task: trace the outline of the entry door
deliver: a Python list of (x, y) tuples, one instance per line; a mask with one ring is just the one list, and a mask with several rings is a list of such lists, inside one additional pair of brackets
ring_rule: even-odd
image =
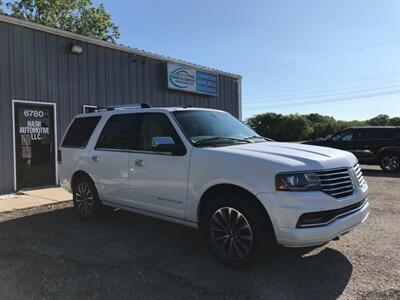
[(148, 211), (181, 219), (185, 218), (185, 213), (187, 194), (187, 184), (190, 156), (188, 152), (184, 155), (176, 155), (161, 153), (154, 149), (152, 145), (152, 141), (153, 137), (172, 137), (175, 143), (184, 147), (176, 131), (167, 116), (162, 113), (143, 113), (140, 127), (138, 146), (139, 151), (131, 153), (130, 164), (130, 168), (132, 187), (132, 206)]
[(23, 102), (13, 102), (14, 107), (15, 137), (15, 150), (16, 186), (17, 190), (27, 188), (56, 185), (55, 155), (56, 147), (55, 143), (54, 120), (54, 106), (51, 104), (39, 104)]

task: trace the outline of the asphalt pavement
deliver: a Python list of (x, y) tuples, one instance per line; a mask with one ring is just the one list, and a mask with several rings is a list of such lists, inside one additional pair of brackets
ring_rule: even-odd
[(340, 239), (314, 249), (281, 249), (272, 257), (263, 258), (254, 268), (246, 271), (234, 271), (221, 265), (211, 257), (198, 231), (182, 226), (122, 211), (115, 212), (110, 218), (98, 223), (86, 223), (78, 221), (70, 202), (37, 207), (10, 212), (0, 213), (0, 299), (337, 299), (400, 299), (400, 174), (385, 174), (375, 167), (365, 167), (364, 172), (370, 188), (369, 198), (371, 206), (371, 215), (364, 225)]

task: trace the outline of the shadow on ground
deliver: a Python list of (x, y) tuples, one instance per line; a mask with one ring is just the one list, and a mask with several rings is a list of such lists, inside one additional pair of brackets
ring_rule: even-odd
[(197, 298), (218, 299), (251, 299), (302, 298), (335, 299), (343, 292), (352, 274), (352, 265), (344, 255), (326, 246), (315, 254), (306, 256), (307, 250), (281, 249), (273, 259), (262, 259), (256, 267), (247, 271), (233, 271), (218, 264), (209, 254), (197, 230), (121, 211), (115, 212), (113, 216), (100, 223), (83, 223), (77, 220), (71, 207), (65, 208), (18, 218), (0, 223), (0, 275), (0, 299), (17, 298), (67, 298), (80, 299), (84, 298), (177, 299)]

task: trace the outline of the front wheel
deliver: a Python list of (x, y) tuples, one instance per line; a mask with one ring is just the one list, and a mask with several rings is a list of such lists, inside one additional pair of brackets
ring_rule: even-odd
[(266, 244), (271, 248), (276, 244), (273, 238), (272, 228), (267, 215), (261, 212), (259, 207), (254, 204), (254, 200), (244, 195), (232, 193), (218, 195), (206, 208), (203, 223), (203, 230), (206, 236), (208, 246), (214, 257), (226, 266), (237, 269), (245, 269), (251, 267), (256, 261), (260, 255)]
[(396, 172), (400, 170), (400, 154), (398, 153), (386, 153), (382, 155), (380, 164), (381, 168), (383, 171), (391, 173)]

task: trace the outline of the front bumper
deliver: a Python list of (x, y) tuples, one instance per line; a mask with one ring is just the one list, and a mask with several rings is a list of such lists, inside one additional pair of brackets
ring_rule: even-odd
[[(277, 241), (281, 245), (289, 247), (302, 247), (320, 245), (330, 241), (354, 229), (363, 223), (367, 218), (369, 214), (369, 205), (367, 197), (368, 187), (366, 186), (362, 189), (360, 188), (354, 191), (353, 195), (342, 199), (336, 199), (322, 192), (286, 192), (271, 194), (262, 193), (257, 195), (259, 199), (266, 208), (270, 216), (274, 229)], [(318, 212), (337, 209), (362, 201), (366, 201), (356, 211), (341, 217), (339, 217), (328, 224), (319, 226), (300, 228), (296, 227), (298, 221), (301, 215), (310, 212)]]

